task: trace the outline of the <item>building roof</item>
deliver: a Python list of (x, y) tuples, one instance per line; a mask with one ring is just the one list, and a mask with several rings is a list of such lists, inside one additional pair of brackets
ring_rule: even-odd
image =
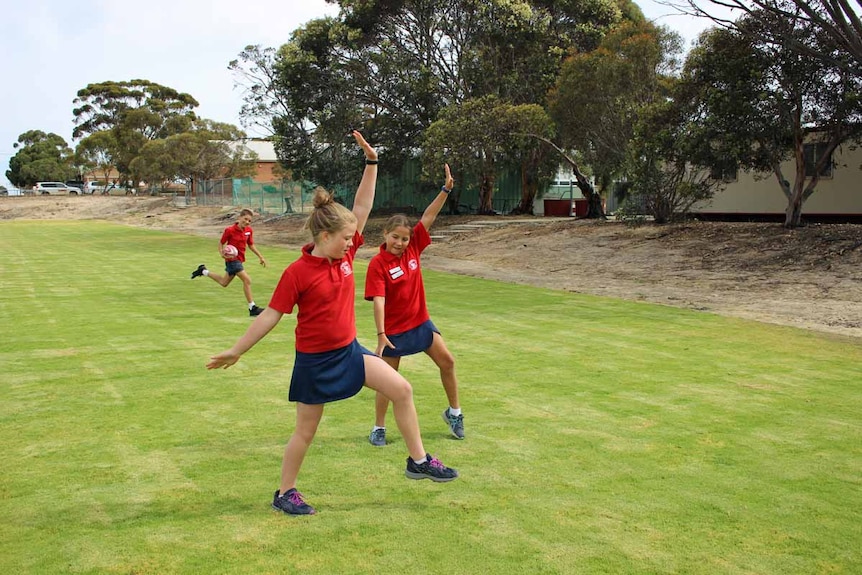
[(258, 161), (267, 162), (277, 162), (278, 160), (275, 151), (273, 142), (268, 140), (250, 139), (244, 142), (245, 147), (256, 154), (258, 157)]

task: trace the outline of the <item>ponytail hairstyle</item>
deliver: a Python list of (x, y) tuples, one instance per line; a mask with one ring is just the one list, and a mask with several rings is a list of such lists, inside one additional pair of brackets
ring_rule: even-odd
[(321, 233), (326, 232), (332, 234), (339, 231), (348, 225), (357, 223), (357, 219), (354, 213), (343, 205), (336, 202), (331, 193), (321, 187), (317, 187), (314, 191), (313, 203), (314, 207), (305, 224), (306, 228), (310, 230), (313, 238), (316, 242)]

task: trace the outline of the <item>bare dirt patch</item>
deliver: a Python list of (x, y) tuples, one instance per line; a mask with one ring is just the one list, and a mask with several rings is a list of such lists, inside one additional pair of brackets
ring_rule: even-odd
[[(629, 227), (618, 222), (565, 219), (453, 217), (440, 216), (431, 234), (452, 232), (454, 225), (475, 224), (471, 230), (450, 233), (448, 239), (434, 242), (422, 260), (425, 268), (574, 292), (650, 302), (861, 338), (862, 332), (862, 226), (846, 224), (809, 225), (792, 231), (771, 223), (694, 222), (680, 225)], [(236, 208), (176, 207), (168, 197), (0, 197), (0, 221), (10, 219), (96, 219), (216, 238), (236, 214)], [(281, 217), (258, 217), (253, 225), (260, 242), (296, 248), (308, 241), (300, 214)], [(368, 246), (360, 250), (360, 257), (370, 258), (375, 252), (384, 218), (372, 218), (366, 230)]]

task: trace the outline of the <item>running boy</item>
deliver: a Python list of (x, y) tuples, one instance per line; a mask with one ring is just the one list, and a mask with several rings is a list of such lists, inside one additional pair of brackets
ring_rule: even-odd
[(366, 166), (356, 194), (352, 211), (339, 204), (325, 190), (317, 189), (313, 200), (314, 208), (307, 222), (314, 241), (302, 248), (300, 258), (285, 269), (267, 307), (232, 347), (212, 357), (207, 365), (207, 369), (228, 368), (276, 326), (284, 314), (298, 308), (295, 332), (295, 358), (288, 399), (296, 404), (296, 425), (284, 451), (280, 485), (274, 496), (272, 507), (285, 513), (299, 515), (316, 513), (296, 489), (297, 476), (321, 420), (325, 404), (357, 395), (364, 385), (383, 394), (393, 402), (395, 418), (408, 449), (405, 476), (411, 479), (430, 479), (437, 482), (451, 481), (458, 477), (457, 471), (446, 466), (426, 452), (422, 442), (410, 383), (380, 358), (361, 346), (356, 339), (354, 299), (355, 283), (353, 264), (355, 253), (363, 241), (362, 233), (373, 205), (377, 175), (377, 153), (356, 130), (352, 135), (365, 152)]
[[(448, 349), (439, 331), (430, 319), (427, 307), (420, 262), (420, 254), (431, 242), (429, 231), (455, 184), (447, 163), (445, 169), (445, 183), (437, 196), (425, 210), (420, 221), (411, 229), (406, 215), (395, 215), (388, 220), (384, 228), (384, 242), (369, 264), (365, 283), (365, 299), (372, 301), (378, 340), (376, 354), (397, 371), (402, 356), (425, 352), (439, 368), (441, 381), (450, 406), (441, 415), (456, 439), (464, 439), (463, 417), (460, 407), (454, 358)], [(369, 436), (370, 444), (377, 446), (385, 446), (385, 418), (390, 400), (378, 392), (375, 404), (375, 424)]]
[(250, 225), (253, 217), (253, 211), (243, 208), (236, 223), (226, 228), (221, 237), (218, 250), (221, 256), (225, 258), (224, 247), (229, 244), (238, 249), (238, 255), (233, 259), (225, 259), (225, 275), (220, 275), (210, 272), (203, 263), (191, 273), (191, 279), (201, 276), (207, 276), (223, 287), (227, 287), (235, 277), (239, 277), (243, 284), (243, 289), (247, 301), (250, 316), (257, 316), (265, 309), (256, 305), (252, 296), (251, 279), (244, 267), (246, 247), (258, 256), (260, 264), (266, 268), (266, 260), (254, 244), (253, 237), (253, 231)]

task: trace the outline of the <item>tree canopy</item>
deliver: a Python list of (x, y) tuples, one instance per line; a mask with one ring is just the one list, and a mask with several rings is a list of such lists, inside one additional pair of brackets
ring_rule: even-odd
[(186, 130), (195, 116), (193, 111), (199, 104), (192, 96), (147, 80), (134, 80), (117, 82), (109, 81), (91, 84), (78, 91), (77, 96), (73, 102), (77, 106), (72, 111), (75, 123), (73, 138), (77, 139), (85, 135), (104, 130), (122, 127), (127, 123), (129, 128), (137, 130), (148, 140), (168, 136)]
[(778, 22), (789, 20), (802, 23), (818, 35), (821, 40), (816, 44), (794, 37), (788, 38), (781, 35), (781, 27), (764, 26), (759, 32), (761, 40), (818, 59), (829, 65), (836, 65), (858, 71), (862, 68), (862, 21), (860, 17), (862, 2), (850, 0), (667, 0), (666, 4), (679, 8), (682, 12), (708, 18), (724, 28), (734, 28), (741, 32), (747, 31), (737, 26), (737, 16), (747, 16), (745, 20), (760, 19), (765, 23), (769, 21)]
[(284, 96), (276, 90), (276, 52), (274, 48), (257, 45), (248, 45), (240, 52), (239, 57), (228, 64), (228, 68), (234, 75), (234, 87), (242, 90), (242, 105), (239, 112), (241, 124), (246, 128), (253, 128), (262, 130), (270, 135), (274, 135), (272, 121), (273, 115), (284, 115), (290, 113), (290, 107)]
[[(268, 104), (274, 104), (271, 121), (279, 159), (292, 168), (294, 174), (327, 185), (352, 177), (354, 158), (340, 144), (350, 127), (362, 129), (367, 137), (376, 142), (381, 154), (381, 171), (398, 170), (405, 159), (421, 155), (426, 130), (441, 117), (441, 111), (491, 96), (511, 105), (545, 104), (548, 89), (553, 85), (562, 62), (571, 50), (592, 50), (610, 27), (625, 18), (644, 20), (635, 4), (610, 0), (341, 0), (339, 17), (313, 20), (293, 33), (290, 41), (274, 52), (250, 46), (230, 65), (247, 91), (244, 121), (260, 123)], [(473, 134), (479, 147), (488, 134), (501, 128), (493, 116)], [(449, 157), (450, 164), (471, 163), (473, 159)]]
[(130, 168), (131, 162), (147, 142), (188, 131), (196, 117), (193, 110), (199, 104), (192, 96), (147, 80), (136, 79), (128, 81), (109, 81), (91, 84), (79, 90), (73, 104), (74, 129), (73, 136), (76, 140), (102, 131), (111, 131), (114, 139), (112, 153), (114, 162), (123, 179), (140, 179)]
[(32, 187), (37, 181), (64, 181), (74, 176), (75, 172), (73, 165), (73, 152), (64, 139), (59, 135), (52, 133), (47, 133), (37, 130), (32, 130), (19, 135), (17, 142), (12, 145), (20, 150), (9, 160), (9, 168), (5, 174), (9, 181), (18, 188)]
[[(553, 134), (553, 123), (542, 107), (535, 104), (512, 105), (494, 96), (485, 96), (453, 105), (443, 110), (438, 119), (426, 130), (423, 145), (423, 159), (425, 172), (431, 173), (450, 158), (457, 158), (456, 171), (463, 174), (465, 179), (472, 178), (479, 191), (478, 213), (492, 213), (493, 189), (499, 165), (518, 166), (522, 175), (522, 200), (513, 211), (526, 213), (530, 211), (541, 180), (548, 180), (555, 171), (557, 163), (543, 143), (530, 136), (536, 134), (550, 138)], [(461, 190), (453, 199), (457, 206)]]
[[(681, 51), (681, 37), (664, 27), (658, 27), (646, 22), (624, 22), (608, 31), (595, 51), (573, 53), (563, 64), (558, 79), (549, 96), (549, 110), (557, 126), (560, 147), (579, 151), (584, 162), (591, 167), (600, 188), (605, 191), (615, 179), (625, 175), (627, 160), (631, 157), (637, 123), (649, 107), (667, 98), (678, 67), (677, 57)], [(578, 180), (585, 196), (590, 200), (590, 212), (600, 213), (599, 197), (582, 177)]]
[(117, 162), (118, 150), (116, 140), (111, 130), (105, 130), (88, 135), (81, 140), (75, 150), (76, 162), (87, 171), (92, 171), (102, 175), (102, 180), (108, 182), (109, 176), (113, 171)]
[(196, 120), (190, 130), (147, 142), (132, 161), (130, 166), (131, 170), (152, 185), (172, 181), (180, 180), (191, 186), (193, 181), (206, 181), (215, 179), (248, 177), (254, 174), (256, 155), (246, 148), (242, 143), (246, 136), (241, 130), (233, 125), (205, 120)]

